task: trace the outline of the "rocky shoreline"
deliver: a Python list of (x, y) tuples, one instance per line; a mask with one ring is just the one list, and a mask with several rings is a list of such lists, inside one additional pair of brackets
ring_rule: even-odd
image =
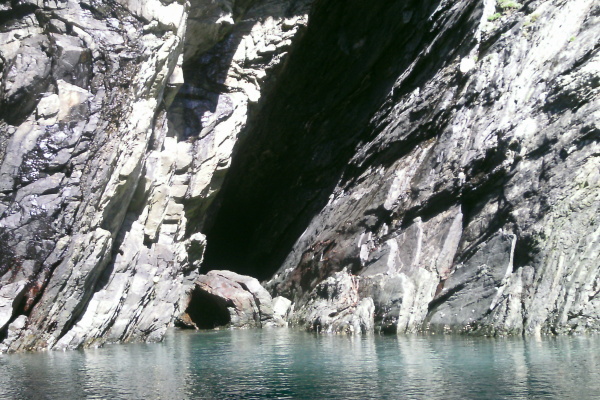
[[(343, 2), (328, 0), (22, 0), (0, 2), (0, 352), (80, 348), (118, 342), (160, 341), (170, 326), (209, 327), (222, 320), (233, 326), (295, 325), (321, 332), (449, 332), (494, 335), (574, 334), (600, 331), (600, 52), (600, 6), (593, 0), (499, 0)], [(208, 300), (216, 312), (202, 310)]]

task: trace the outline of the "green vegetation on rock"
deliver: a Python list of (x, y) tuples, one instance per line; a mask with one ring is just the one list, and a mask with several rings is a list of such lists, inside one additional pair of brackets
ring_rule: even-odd
[(503, 15), (499, 13), (496, 13), (489, 16), (488, 16), (487, 20), (491, 22), (492, 22), (498, 19)]
[(498, 0), (497, 5), (499, 8), (504, 10), (509, 9), (517, 9), (522, 7), (522, 4), (511, 0)]

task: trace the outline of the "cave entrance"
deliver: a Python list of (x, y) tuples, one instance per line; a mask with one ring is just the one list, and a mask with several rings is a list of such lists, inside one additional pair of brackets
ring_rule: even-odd
[(231, 320), (226, 304), (223, 299), (200, 290), (197, 287), (193, 292), (188, 306), (186, 312), (198, 329), (212, 329), (229, 324)]
[[(206, 213), (207, 217), (196, 230), (206, 234), (207, 245), (201, 270), (225, 269), (267, 281), (280, 269), (311, 222), (326, 206), (336, 186), (357, 180), (368, 166), (395, 162), (396, 154), (372, 147), (357, 154), (359, 144), (373, 140), (380, 134), (378, 118), (392, 118), (392, 109), (382, 108), (398, 78), (407, 71), (420, 52), (423, 38), (423, 22), (428, 18), (433, 2), (409, 2), (396, 0), (387, 2), (356, 2), (350, 7), (344, 2), (314, 2), (309, 25), (290, 51), (272, 86), (261, 96), (260, 103), (249, 115), (246, 127), (239, 137), (229, 169), (225, 176), (220, 190)], [(435, 70), (433, 65), (411, 75), (395, 97), (411, 92), (429, 80), (427, 73)], [(412, 14), (410, 22), (398, 23), (397, 15)], [(405, 146), (406, 140), (394, 139), (399, 146)], [(193, 221), (196, 216), (189, 214), (188, 220)]]

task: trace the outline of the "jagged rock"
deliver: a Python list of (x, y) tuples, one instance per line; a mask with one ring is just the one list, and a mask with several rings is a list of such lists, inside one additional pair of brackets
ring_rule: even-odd
[(505, 283), (504, 281), (510, 277), (513, 272), (514, 264), (514, 252), (517, 239), (515, 235), (499, 233), (491, 238), (466, 264), (458, 267), (448, 279), (444, 281), (443, 288), (439, 293), (437, 297), (444, 300), (428, 314), (427, 321), (429, 328), (436, 330), (443, 330), (460, 329), (468, 331), (490, 311), (494, 309), (502, 297)]
[(57, 80), (59, 105), (57, 120), (66, 122), (72, 120), (79, 120), (83, 117), (87, 116), (88, 112), (87, 105), (87, 100), (91, 97), (91, 93), (75, 85), (70, 84), (62, 80)]
[[(306, 23), (307, 2), (247, 1), (197, 1), (193, 3), (152, 1), (70, 1), (18, 3), (3, 16), (0, 32), (0, 234), (2, 238), (0, 288), (6, 291), (0, 337), (6, 337), (2, 350), (10, 351), (97, 346), (107, 342), (139, 340), (158, 341), (185, 311), (207, 245), (200, 228), (204, 212), (218, 191), (240, 132), (246, 124), (248, 100), (256, 101), (265, 87), (267, 72), (280, 63), (299, 27)], [(246, 44), (254, 41), (280, 45), (268, 58), (245, 54)], [(207, 51), (212, 52), (210, 69), (190, 72)], [(282, 26), (287, 12), (298, 16), (291, 25)], [(21, 280), (27, 283), (18, 293), (8, 289)], [(10, 321), (21, 321), (26, 325), (7, 331)], [(201, 119), (200, 126), (189, 122), (190, 111)], [(187, 86), (177, 94), (186, 79)], [(187, 227), (191, 217), (194, 227)]]
[(273, 298), (273, 312), (274, 318), (278, 324), (282, 326), (287, 324), (287, 320), (289, 319), (290, 315), (293, 311), (293, 306), (291, 300), (281, 296), (276, 296), (278, 297)]
[(3, 58), (8, 61), (3, 70), (0, 97), (0, 103), (2, 107), (2, 115), (6, 121), (18, 124), (36, 106), (38, 94), (45, 91), (50, 82), (51, 60), (43, 49), (50, 45), (43, 36), (35, 36), (24, 40), (19, 43), (19, 50), (11, 58)]
[(12, 316), (14, 307), (18, 304), (23, 295), (23, 292), (26, 286), (26, 281), (19, 281), (14, 283), (3, 286), (0, 290), (0, 329), (4, 329), (5, 326), (9, 323)]
[(360, 279), (350, 274), (344, 269), (318, 284), (308, 297), (308, 302), (300, 309), (294, 312), (292, 319), (292, 323), (306, 326), (310, 329), (318, 332), (358, 334), (372, 332), (374, 328), (374, 306), (373, 299), (369, 297), (360, 298), (359, 293)]
[[(598, 331), (598, 222), (598, 145), (597, 46), (600, 40), (598, 4), (589, 0), (566, 2), (547, 0), (526, 3), (521, 9), (499, 10), (494, 1), (470, 2), (393, 2), (344, 5), (324, 1), (315, 3), (307, 30), (297, 44), (270, 102), (258, 116), (230, 169), (214, 219), (214, 229), (207, 231), (206, 263), (259, 270), (271, 293), (293, 300), (295, 316), (315, 308), (315, 289), (345, 268), (361, 279), (357, 298), (349, 291), (348, 298), (373, 300), (375, 330), (403, 333), (431, 329), (491, 335)], [(310, 328), (317, 318), (304, 318), (295, 321)], [(503, 18), (488, 18), (498, 11)]]
[(40, 101), (37, 106), (36, 113), (38, 118), (43, 119), (47, 119), (54, 116), (59, 113), (60, 107), (60, 100), (58, 94), (50, 94), (50, 95), (43, 97)]
[[(524, 2), (521, 8), (502, 10), (494, 0), (351, 2), (323, 0), (195, 0), (191, 2), (151, 0), (31, 1), (0, 5), (0, 334), (3, 351), (73, 348), (136, 340), (158, 341), (177, 320), (183, 321), (201, 268), (225, 268), (267, 280), (270, 293), (293, 300), (292, 312), (282, 299), (270, 308), (265, 293), (252, 281), (225, 280), (247, 294), (237, 320), (256, 325), (283, 324), (289, 315), (296, 324), (339, 332), (411, 332), (428, 329), (489, 334), (577, 333), (600, 330), (599, 257), (598, 87), (599, 5), (593, 0)], [(257, 300), (265, 310), (255, 315)]]
[(57, 81), (64, 81), (82, 88), (86, 88), (89, 84), (92, 55), (90, 49), (86, 48), (83, 40), (78, 37), (60, 34), (50, 34), (49, 38), (56, 50), (55, 58), (56, 62), (52, 70), (53, 78)]
[(273, 319), (273, 305), (271, 296), (267, 290), (261, 285), (257, 279), (247, 276), (240, 275), (229, 271), (221, 271), (215, 272), (220, 276), (235, 282), (242, 286), (243, 289), (251, 293), (259, 310), (261, 321), (268, 321)]
[(10, 324), (6, 330), (6, 337), (0, 345), (0, 351), (3, 352), (7, 351), (10, 347), (12, 343), (19, 339), (23, 335), (25, 328), (27, 324), (27, 317), (24, 315), (20, 315)]

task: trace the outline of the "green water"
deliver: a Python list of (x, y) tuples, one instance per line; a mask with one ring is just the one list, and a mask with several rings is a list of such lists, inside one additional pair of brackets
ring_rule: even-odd
[(600, 398), (600, 337), (563, 337), (538, 340), (517, 338), (501, 339), (431, 336), (372, 336), (366, 337), (322, 336), (286, 329), (196, 332), (172, 331), (161, 344), (112, 345), (104, 348), (79, 351), (8, 355), (0, 355), (0, 399), (275, 399), (596, 399)]

